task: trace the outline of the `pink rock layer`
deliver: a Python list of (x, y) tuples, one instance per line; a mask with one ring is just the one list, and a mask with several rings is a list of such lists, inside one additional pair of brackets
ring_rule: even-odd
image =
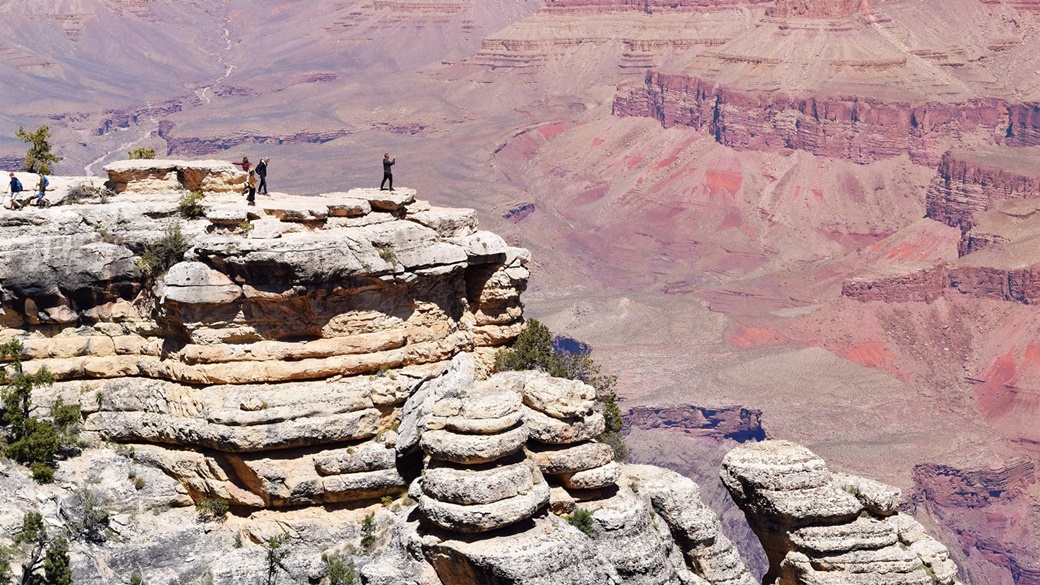
[(962, 103), (919, 103), (850, 96), (798, 97), (781, 93), (758, 93), (729, 88), (695, 76), (652, 72), (647, 74), (643, 84), (619, 88), (612, 110), (616, 116), (638, 116), (656, 118), (664, 127), (685, 126), (708, 131), (720, 144), (740, 150), (776, 151), (794, 149), (862, 164), (907, 153), (915, 163), (931, 166), (939, 164), (950, 137), (969, 145), (988, 145), (1029, 146), (1040, 145), (1040, 103), (1012, 103), (996, 98), (981, 98)]

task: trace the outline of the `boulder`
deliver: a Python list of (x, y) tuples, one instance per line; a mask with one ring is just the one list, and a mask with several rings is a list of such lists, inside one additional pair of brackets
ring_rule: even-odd
[(160, 302), (174, 302), (194, 305), (211, 304), (218, 305), (234, 303), (243, 297), (242, 288), (234, 283), (225, 275), (200, 262), (181, 262), (174, 265), (163, 277), (161, 290), (162, 298)]
[(595, 410), (595, 389), (581, 381), (550, 377), (547, 373), (527, 372), (518, 375), (524, 377), (523, 397), (524, 403), (531, 409), (557, 419), (565, 420), (573, 418), (590, 416)]
[(614, 485), (620, 475), (620, 465), (613, 461), (602, 466), (582, 471), (572, 473), (562, 474), (560, 479), (565, 488), (578, 490), (588, 490), (603, 489)]
[(428, 521), (445, 530), (458, 533), (469, 534), (496, 530), (531, 518), (549, 502), (549, 486), (543, 481), (534, 484), (530, 490), (512, 497), (485, 504), (463, 505), (443, 502), (426, 494), (417, 480), (409, 490), (409, 495), (418, 502), (420, 510)]
[(410, 208), (406, 219), (413, 221), (434, 230), (442, 237), (449, 238), (464, 237), (475, 233), (477, 225), (476, 211), (472, 209), (444, 208), (437, 207), (425, 211), (415, 212)]
[(433, 498), (443, 502), (463, 505), (488, 504), (530, 492), (535, 484), (543, 481), (540, 471), (526, 459), (511, 464), (476, 467), (461, 467), (443, 463), (433, 462), (428, 466), (419, 480), (423, 492)]
[(497, 434), (464, 434), (443, 430), (423, 430), (420, 439), (420, 445), (431, 458), (462, 464), (477, 464), (495, 461), (520, 450), (528, 438), (528, 429), (523, 423), (511, 429)]
[(614, 453), (611, 447), (603, 443), (589, 441), (573, 445), (559, 447), (544, 445), (529, 445), (530, 457), (545, 474), (567, 474), (596, 468), (606, 465), (614, 460)]
[(597, 411), (586, 416), (567, 419), (560, 419), (552, 417), (530, 408), (525, 407), (524, 417), (530, 430), (530, 439), (541, 443), (555, 445), (563, 445), (577, 443), (594, 439), (605, 431), (605, 421), (603, 415)]
[(415, 201), (415, 189), (397, 188), (393, 191), (383, 190), (376, 188), (356, 188), (347, 192), (348, 197), (367, 201), (373, 211), (378, 211), (396, 213), (402, 210), (408, 205)]

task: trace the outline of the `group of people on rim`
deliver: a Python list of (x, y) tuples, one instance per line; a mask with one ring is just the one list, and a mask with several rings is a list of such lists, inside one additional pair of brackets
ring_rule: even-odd
[[(260, 162), (253, 168), (252, 164), (249, 160), (247, 156), (244, 155), (241, 162), (231, 163), (242, 168), (242, 170), (248, 174), (244, 192), (246, 196), (248, 205), (255, 205), (255, 196), (258, 191), (268, 196), (267, 177), (269, 158), (262, 158)], [(257, 177), (259, 177), (259, 184), (257, 184)]]
[(45, 197), (49, 184), (49, 178), (42, 172), (37, 173), (38, 179), (37, 188), (35, 196), (30, 195), (24, 196), (20, 195), (25, 191), (23, 184), (14, 172), (9, 172), (9, 188), (8, 192), (4, 194), (3, 203), (3, 207), (9, 209), (20, 209), (28, 205), (33, 205), (46, 208), (49, 204)]

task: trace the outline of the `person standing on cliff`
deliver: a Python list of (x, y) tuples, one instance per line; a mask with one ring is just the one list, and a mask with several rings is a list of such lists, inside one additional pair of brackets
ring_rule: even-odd
[(383, 161), (383, 171), (384, 169), (383, 179), (381, 183), (380, 190), (384, 190), (384, 186), (389, 180), (389, 190), (394, 192), (393, 184), (392, 167), (396, 161), (396, 156), (392, 160), (389, 153), (385, 153)]
[(246, 191), (247, 205), (251, 206), (255, 206), (256, 182), (256, 171), (249, 171), (246, 186)]
[(260, 162), (256, 165), (255, 170), (256, 174), (259, 178), (259, 184), (256, 191), (268, 196), (268, 191), (266, 179), (269, 158), (262, 158)]
[(17, 209), (22, 207), (22, 202), (19, 200), (20, 194), (24, 189), (22, 184), (16, 176), (14, 172), (9, 173), (10, 183), (10, 192), (11, 208)]
[(232, 164), (237, 167), (241, 167), (243, 173), (249, 173), (253, 167), (253, 163), (249, 161), (251, 160), (249, 156), (242, 156), (242, 161), (240, 162), (231, 161)]

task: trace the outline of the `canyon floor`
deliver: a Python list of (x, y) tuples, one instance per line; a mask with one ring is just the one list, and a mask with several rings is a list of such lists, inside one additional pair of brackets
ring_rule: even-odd
[[(973, 584), (1040, 583), (1040, 485), (1036, 481), (1040, 318), (1031, 291), (1035, 208), (1040, 84), (1040, 5), (1030, 0), (937, 2), (648, 2), (638, 8), (610, 0), (393, 2), (319, 1), (300, 11), (275, 0), (215, 2), (48, 0), (34, 3), (0, 2), (0, 97), (0, 166), (15, 167), (22, 151), (13, 130), (49, 123), (61, 160), (57, 174), (95, 174), (130, 148), (151, 147), (174, 158), (271, 158), (270, 185), (274, 192), (317, 193), (377, 184), (383, 152), (398, 156), (394, 179), (438, 205), (476, 207), (482, 226), (533, 252), (525, 315), (545, 321), (555, 332), (587, 342), (605, 370), (618, 375), (623, 408), (744, 408), (758, 411), (765, 435), (804, 443), (836, 468), (902, 487), (908, 508), (935, 525)], [(728, 439), (704, 425), (660, 424), (629, 433), (635, 458), (675, 468), (711, 485)], [(725, 499), (720, 486), (705, 497)], [(951, 147), (966, 153), (943, 158)]]

